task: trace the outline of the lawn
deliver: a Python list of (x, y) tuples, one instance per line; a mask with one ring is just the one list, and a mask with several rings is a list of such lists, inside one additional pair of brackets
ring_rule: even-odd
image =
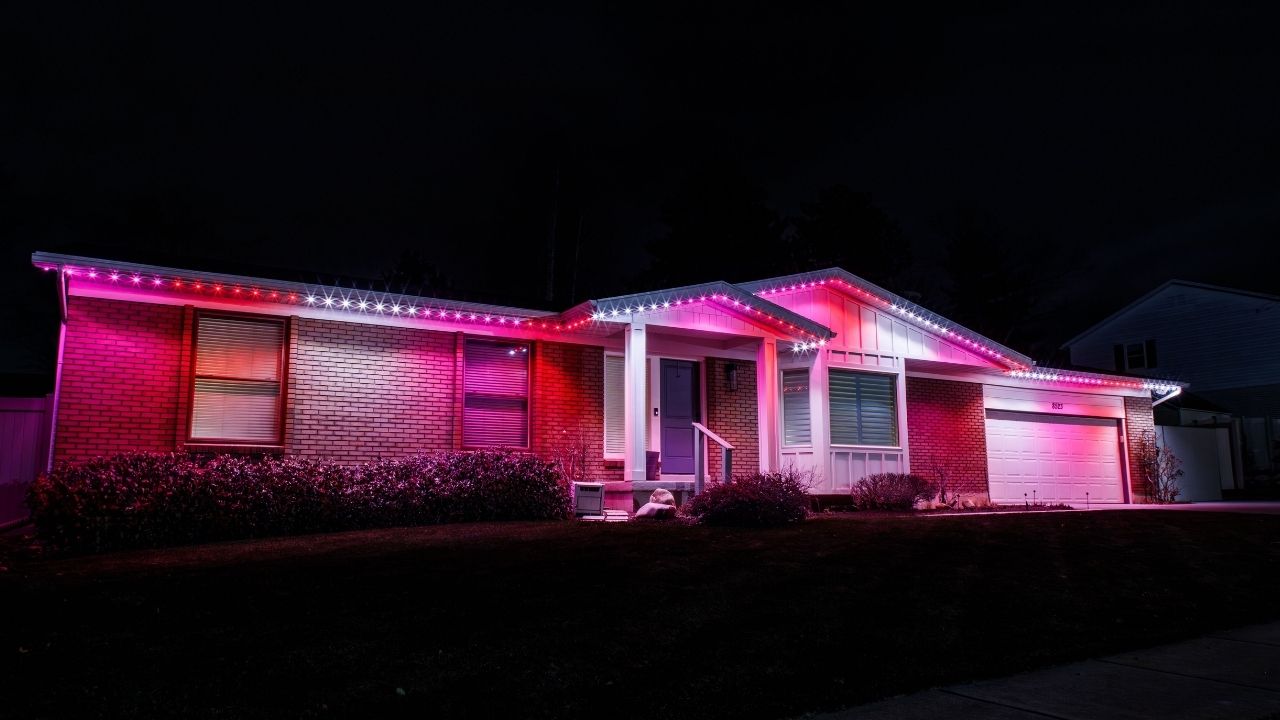
[(1129, 511), (931, 518), (822, 518), (779, 530), (749, 531), (652, 524), (513, 523), (382, 530), (73, 558), (9, 556), (0, 583), (7, 611), (0, 648), (0, 695), (9, 716), (336, 717), (378, 715), (425, 717), (780, 717), (843, 706), (942, 683), (992, 676), (1280, 617), (1280, 516)]

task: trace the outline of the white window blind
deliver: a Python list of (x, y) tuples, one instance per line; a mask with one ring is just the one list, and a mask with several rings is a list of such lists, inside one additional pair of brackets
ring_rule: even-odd
[(860, 445), (897, 446), (897, 434), (895, 380), (893, 375), (873, 373), (861, 373), (832, 369), (829, 374), (831, 443), (835, 445)]
[(466, 446), (528, 447), (528, 346), (520, 343), (467, 340), (464, 349), (464, 392), (463, 441)]
[(604, 355), (604, 451), (606, 456), (622, 456), (625, 451), (625, 357), (618, 355)]
[(281, 379), (283, 363), (284, 323), (277, 320), (200, 316), (196, 329), (195, 372), (192, 405), (191, 440), (236, 443), (281, 443)]
[(811, 439), (809, 369), (803, 368), (782, 371), (782, 401), (783, 445), (788, 446), (807, 445), (811, 444)]

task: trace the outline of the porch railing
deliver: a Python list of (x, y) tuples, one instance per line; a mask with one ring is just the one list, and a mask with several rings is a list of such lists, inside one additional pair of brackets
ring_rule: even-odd
[(704, 488), (705, 480), (704, 455), (704, 443), (712, 441), (720, 446), (722, 458), (722, 482), (728, 482), (731, 478), (732, 456), (733, 446), (701, 423), (694, 422), (692, 425), (695, 431), (694, 454), (694, 495), (701, 494)]

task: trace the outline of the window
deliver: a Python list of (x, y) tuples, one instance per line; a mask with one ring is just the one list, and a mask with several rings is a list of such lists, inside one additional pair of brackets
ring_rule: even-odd
[(620, 355), (604, 355), (604, 453), (606, 457), (621, 458), (625, 452), (625, 358)]
[(829, 373), (831, 441), (832, 445), (861, 445), (894, 446), (898, 445), (895, 380), (895, 375), (876, 373), (865, 373), (831, 369)]
[(232, 444), (282, 444), (282, 379), (284, 364), (285, 325), (283, 320), (199, 315), (195, 335), (195, 364), (191, 410), (190, 438), (191, 442), (208, 442)]
[(782, 372), (782, 406), (783, 446), (810, 445), (811, 441), (809, 368), (786, 370)]
[(520, 343), (468, 339), (464, 346), (464, 387), (463, 446), (481, 446), (528, 447), (528, 346)]
[(1118, 344), (1114, 346), (1114, 357), (1115, 369), (1120, 371), (1127, 370), (1157, 368), (1156, 340), (1147, 340), (1139, 343)]

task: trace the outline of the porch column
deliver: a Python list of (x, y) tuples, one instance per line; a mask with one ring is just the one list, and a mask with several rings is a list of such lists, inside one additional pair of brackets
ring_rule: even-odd
[(779, 429), (779, 396), (778, 387), (779, 377), (776, 340), (772, 338), (763, 338), (757, 350), (758, 434), (759, 444), (759, 467), (762, 472), (769, 472), (778, 469), (780, 458)]
[(648, 420), (648, 397), (646, 391), (646, 329), (643, 320), (632, 320), (624, 332), (625, 391), (624, 396), (625, 418), (625, 436), (624, 479), (630, 481), (645, 481), (646, 467), (645, 427)]

